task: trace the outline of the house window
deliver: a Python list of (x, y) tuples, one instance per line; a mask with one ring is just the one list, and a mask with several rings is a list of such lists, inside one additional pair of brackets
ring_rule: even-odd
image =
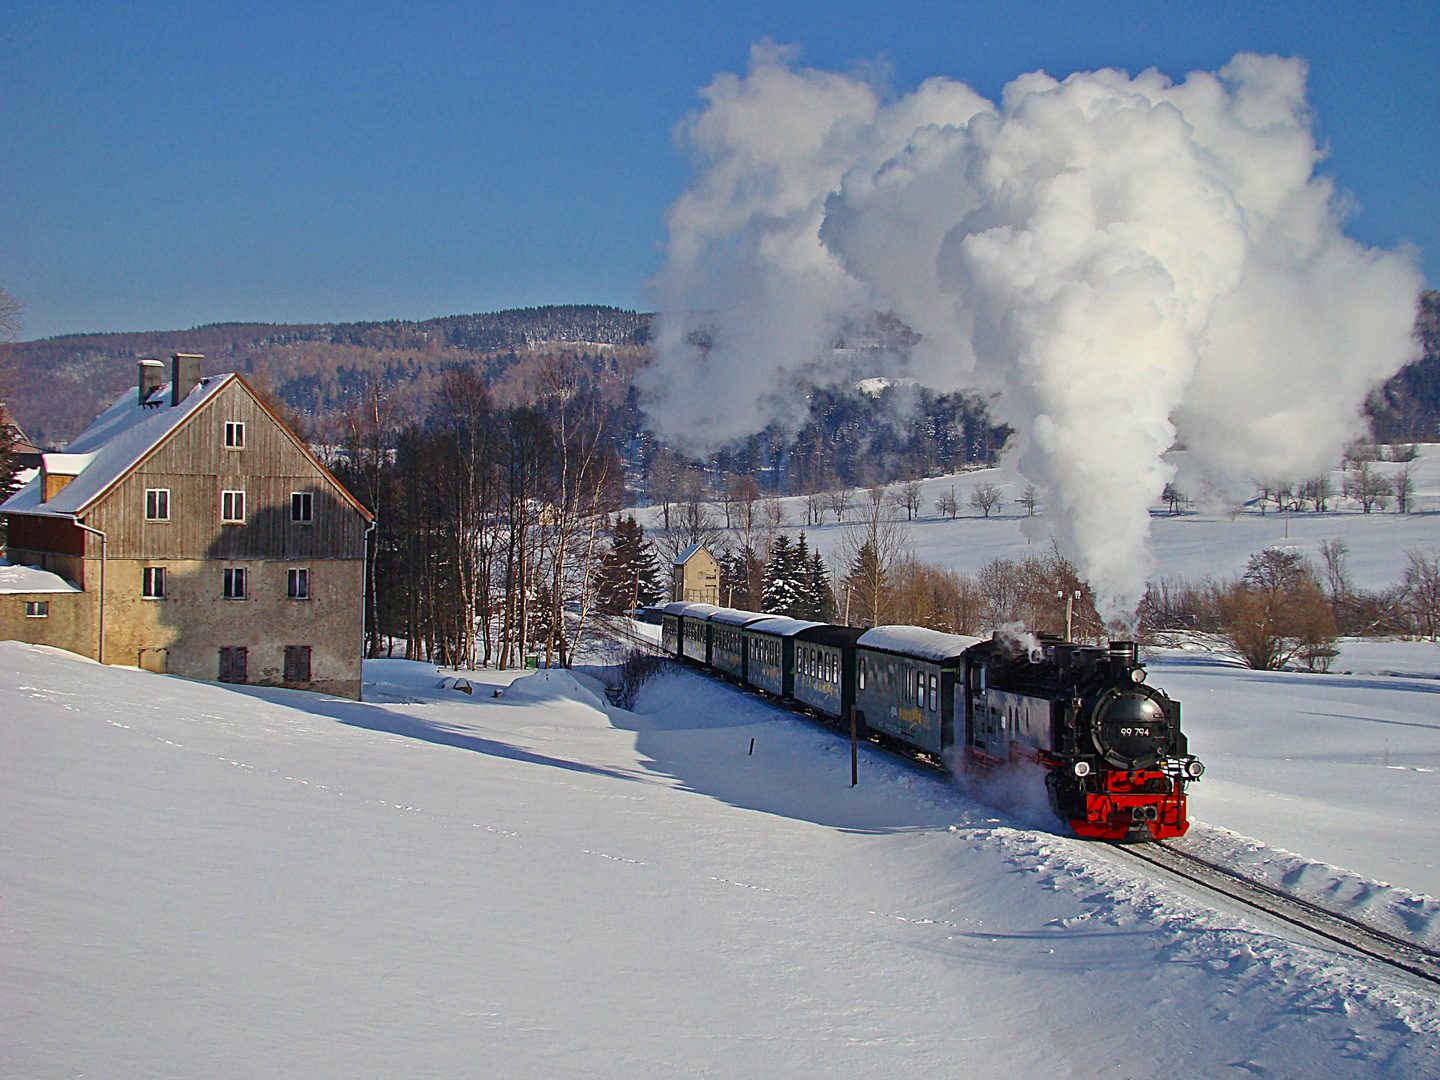
[(247, 680), (248, 652), (247, 647), (222, 647), (219, 651), (219, 681), (244, 684)]
[(245, 491), (222, 491), (221, 523), (245, 523)]
[(310, 595), (309, 586), (309, 568), (289, 568), (288, 573), (287, 595), (289, 599), (304, 600), (309, 599)]
[(311, 677), (311, 646), (284, 646), (284, 682), (309, 682)]
[(312, 523), (313, 517), (313, 494), (309, 492), (294, 492), (291, 497), (291, 519), (293, 523), (308, 524)]
[(225, 448), (230, 449), (239, 449), (245, 447), (245, 424), (241, 422), (225, 422)]
[(858, 659), (856, 664), (858, 687), (861, 691), (866, 688), (866, 667), (864, 659)]
[(243, 568), (224, 568), (223, 573), (223, 598), (228, 599), (246, 599), (247, 571)]
[(149, 599), (162, 599), (165, 595), (165, 567), (158, 566), (154, 567), (143, 567), (142, 572), (142, 598)]
[(25, 612), (27, 618), (48, 618), (48, 601), (30, 601), (25, 603)]
[(168, 489), (145, 489), (145, 517), (147, 521), (168, 521), (170, 516), (169, 509), (169, 497), (170, 493)]
[(931, 711), (937, 711), (939, 701), (938, 684), (938, 675), (931, 674), (929, 677), (929, 707)]

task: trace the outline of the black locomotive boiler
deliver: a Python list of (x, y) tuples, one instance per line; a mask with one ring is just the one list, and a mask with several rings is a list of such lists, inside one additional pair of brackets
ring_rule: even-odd
[(1117, 641), (1102, 649), (1029, 634), (999, 633), (984, 640), (907, 626), (883, 626), (863, 630), (679, 601), (662, 608), (662, 648), (669, 655), (782, 700), (840, 727), (848, 727), (853, 712), (862, 735), (938, 762), (960, 760), (968, 767), (991, 769), (1027, 758), (1043, 767), (1051, 805), (1079, 836), (1107, 840), (1163, 839), (1182, 835), (1188, 827), (1185, 787), (1205, 771), (1189, 751), (1180, 724), (1180, 704), (1149, 684), (1133, 643)]

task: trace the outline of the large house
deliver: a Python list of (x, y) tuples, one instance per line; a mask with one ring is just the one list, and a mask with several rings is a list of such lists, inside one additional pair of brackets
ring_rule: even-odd
[(0, 507), (7, 526), (8, 568), (0, 568), (0, 637), (58, 646), (102, 661), (201, 679), (304, 688), (355, 698), (360, 696), (366, 532), (373, 518), (236, 373), (200, 378), (200, 356), (173, 356), (170, 381), (160, 360), (140, 360), (136, 389), (128, 391), (62, 453), (44, 453), (39, 473)]

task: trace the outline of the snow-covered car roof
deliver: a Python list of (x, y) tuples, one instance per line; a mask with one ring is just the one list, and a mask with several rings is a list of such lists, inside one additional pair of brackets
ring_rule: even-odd
[(781, 616), (771, 616), (764, 618), (745, 627), (748, 632), (766, 633), (773, 636), (790, 637), (808, 628), (824, 625), (818, 622), (794, 619)]
[(696, 602), (676, 601), (665, 605), (664, 612), (672, 615), (699, 618), (703, 618), (721, 609), (714, 605)]
[(760, 613), (738, 609), (728, 608), (720, 608), (709, 615), (708, 621), (735, 626), (744, 626), (755, 621), (773, 617)]
[(902, 654), (937, 662), (941, 662), (957, 658), (966, 650), (983, 639), (977, 637), (950, 634), (918, 627), (898, 625), (886, 625), (869, 629), (858, 638), (858, 646)]

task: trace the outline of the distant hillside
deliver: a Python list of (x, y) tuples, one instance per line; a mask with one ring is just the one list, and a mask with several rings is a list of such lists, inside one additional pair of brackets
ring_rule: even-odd
[(453, 366), (477, 366), (501, 397), (523, 394), (527, 370), (538, 356), (560, 349), (586, 358), (596, 374), (624, 385), (648, 355), (651, 315), (596, 305), (564, 305), (431, 319), (310, 325), (214, 324), (181, 331), (72, 335), (0, 346), (5, 361), (0, 391), (24, 429), (38, 442), (62, 446), (135, 379), (135, 361), (146, 356), (167, 359), (173, 352), (203, 352), (205, 373), (236, 370), (253, 377), (302, 414), (323, 419), (370, 380), (401, 388), (420, 412), (436, 379)]
[(1417, 442), (1440, 442), (1440, 291), (1429, 291), (1421, 295), (1415, 333), (1422, 351), (1421, 358), (1400, 371), (1372, 396), (1368, 407), (1376, 440), (1382, 442), (1412, 441)]

